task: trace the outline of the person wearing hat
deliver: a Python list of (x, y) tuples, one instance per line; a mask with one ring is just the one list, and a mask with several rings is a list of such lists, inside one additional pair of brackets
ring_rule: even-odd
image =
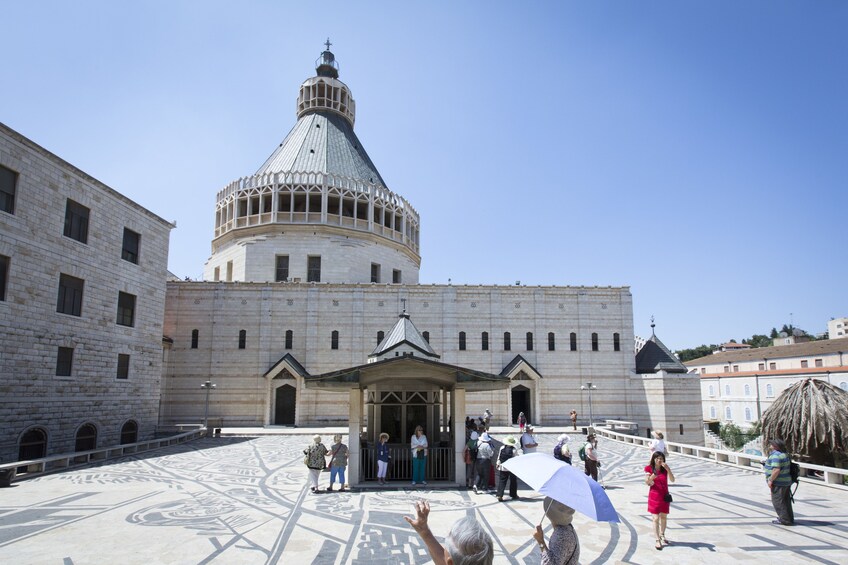
[(379, 442), (377, 446), (377, 461), (378, 469), (377, 476), (379, 484), (386, 484), (386, 477), (389, 460), (391, 459), (390, 451), (387, 443), (389, 439), (389, 434), (384, 432), (379, 435)]
[(554, 447), (553, 454), (556, 459), (563, 461), (571, 465), (572, 463), (572, 456), (568, 444), (570, 442), (570, 438), (566, 433), (559, 436), (557, 445)]
[(483, 432), (478, 439), (476, 466), (477, 481), (474, 487), (475, 494), (481, 494), (487, 491), (488, 487), (491, 465), (491, 460), (494, 456), (494, 452), (491, 443), (491, 438), (487, 432)]
[(553, 528), (553, 532), (550, 538), (550, 544), (546, 544), (541, 524), (537, 525), (533, 537), (538, 544), (542, 555), (541, 564), (546, 565), (575, 565), (579, 563), (580, 550), (578, 537), (571, 523), (575, 510), (547, 496), (544, 501), (545, 515), (550, 521)]
[(521, 436), (520, 441), (520, 446), (525, 454), (537, 452), (536, 451), (538, 444), (533, 434), (534, 429), (531, 424), (527, 424), (526, 428), (526, 432)]
[(585, 457), (584, 466), (585, 474), (592, 477), (596, 482), (598, 479), (598, 469), (600, 466), (600, 462), (596, 451), (597, 447), (597, 440), (594, 433), (588, 433), (584, 449)]
[(503, 495), (508, 480), (509, 482), (509, 494), (512, 499), (518, 499), (517, 488), (517, 479), (515, 475), (502, 467), (503, 463), (516, 456), (516, 440), (512, 435), (506, 437), (499, 451), (497, 459), (498, 478), (497, 493), (497, 500), (503, 502)]

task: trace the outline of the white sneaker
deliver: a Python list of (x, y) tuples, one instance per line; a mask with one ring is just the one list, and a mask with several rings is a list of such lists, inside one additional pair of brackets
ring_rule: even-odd
[(417, 485), (416, 484), (416, 482), (414, 481), (410, 484), (413, 486)]
[(474, 485), (473, 488), (473, 490), (475, 494), (479, 494), (476, 485)]
[(427, 482), (426, 481), (422, 481), (422, 485), (427, 485)]

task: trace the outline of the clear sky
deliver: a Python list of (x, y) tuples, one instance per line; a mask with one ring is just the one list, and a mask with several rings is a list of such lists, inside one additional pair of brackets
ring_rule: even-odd
[(790, 322), (811, 332), (824, 332), (828, 318), (848, 313), (848, 1), (467, 2), (92, 1), (2, 1), (0, 121), (178, 226), (171, 234), (169, 267), (175, 274), (199, 279), (210, 252), (216, 192), (232, 180), (254, 173), (294, 125), (298, 85), (310, 76), (327, 36), (357, 104), (356, 132), (390, 188), (407, 199), (421, 215), (421, 283), (563, 285), (630, 285), (633, 295), (635, 333), (650, 336), (650, 315), (656, 315), (658, 335), (673, 349), (744, 338)]

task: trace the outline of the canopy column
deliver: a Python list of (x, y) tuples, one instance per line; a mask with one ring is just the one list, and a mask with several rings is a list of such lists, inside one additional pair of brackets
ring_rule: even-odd
[(466, 468), (464, 460), (465, 438), (466, 398), (466, 389), (454, 388), (450, 395), (450, 411), (453, 423), (451, 428), (453, 439), (455, 455), (454, 459), (455, 463), (455, 473), (454, 471), (455, 482), (460, 485), (467, 485)]
[(351, 388), (349, 394), (349, 433), (348, 444), (349, 448), (348, 475), (348, 484), (353, 485), (359, 484), (361, 448), (360, 435), (363, 408), (362, 403), (362, 391), (358, 388)]

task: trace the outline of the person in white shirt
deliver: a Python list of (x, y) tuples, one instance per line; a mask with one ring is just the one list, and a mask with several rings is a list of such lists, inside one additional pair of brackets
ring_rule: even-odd
[(522, 449), (525, 454), (537, 452), (536, 451), (538, 444), (533, 434), (534, 429), (531, 424), (527, 424), (526, 428), (526, 432), (521, 436), (520, 440), (520, 444)]
[(597, 440), (594, 434), (590, 433), (587, 437), (587, 440), (585, 446), (585, 463), (584, 461), (585, 474), (592, 477), (596, 482), (598, 479), (598, 468), (601, 466), (597, 452)]
[(649, 444), (649, 446), (651, 453), (658, 451), (662, 453), (667, 457), (667, 449), (666, 445), (664, 441), (664, 436), (662, 432), (655, 430), (651, 433), (654, 438)]

